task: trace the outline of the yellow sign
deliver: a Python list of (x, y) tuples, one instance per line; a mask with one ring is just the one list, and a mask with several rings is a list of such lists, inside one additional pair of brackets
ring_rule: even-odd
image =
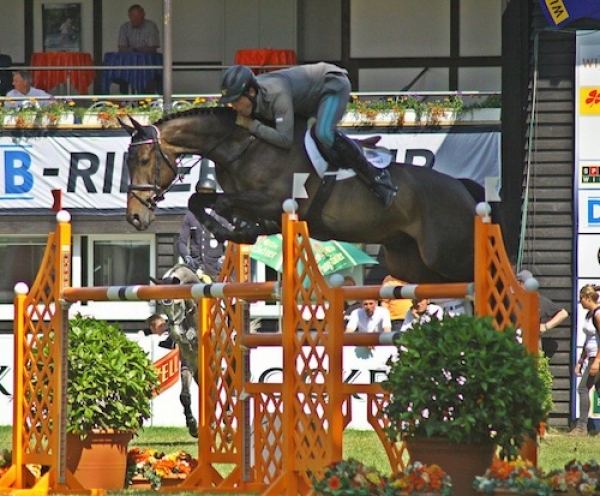
[(600, 115), (600, 87), (580, 87), (579, 92), (579, 115)]
[(556, 25), (561, 23), (569, 18), (569, 14), (563, 1), (561, 0), (544, 0), (547, 9)]

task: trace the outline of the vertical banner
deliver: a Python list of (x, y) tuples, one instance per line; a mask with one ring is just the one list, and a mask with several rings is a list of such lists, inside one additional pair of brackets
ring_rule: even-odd
[[(578, 31), (576, 44), (575, 135), (574, 211), (575, 215), (574, 231), (575, 249), (575, 278), (573, 288), (574, 328), (572, 343), (572, 364), (580, 355), (584, 340), (582, 328), (586, 313), (579, 304), (578, 295), (581, 287), (588, 284), (600, 285), (600, 143), (597, 136), (597, 131), (600, 127), (600, 33), (591, 31)], [(576, 387), (580, 377), (574, 377), (571, 389), (572, 401), (571, 417), (576, 418), (579, 414), (578, 398), (576, 394)]]

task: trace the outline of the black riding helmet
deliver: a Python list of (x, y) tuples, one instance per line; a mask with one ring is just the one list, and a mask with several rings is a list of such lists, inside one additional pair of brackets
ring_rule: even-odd
[(235, 101), (241, 97), (247, 94), (249, 88), (257, 88), (258, 85), (255, 77), (252, 71), (247, 66), (239, 65), (235, 65), (227, 70), (223, 77), (221, 85), (221, 102), (227, 104)]
[(217, 190), (217, 185), (215, 180), (210, 178), (205, 178), (199, 180), (196, 185), (195, 188), (198, 193), (211, 191), (209, 192), (216, 192)]

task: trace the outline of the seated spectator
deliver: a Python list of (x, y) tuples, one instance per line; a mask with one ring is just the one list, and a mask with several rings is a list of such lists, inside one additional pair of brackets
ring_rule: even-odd
[(145, 11), (141, 5), (136, 4), (129, 7), (128, 12), (129, 21), (121, 25), (119, 33), (118, 44), (119, 51), (141, 51), (156, 52), (160, 45), (158, 28), (155, 22), (145, 19)]
[(362, 306), (352, 311), (349, 318), (346, 328), (346, 332), (355, 332), (355, 331), (372, 333), (391, 332), (391, 326), (390, 315), (388, 310), (378, 305), (378, 301), (371, 299), (366, 299), (362, 301)]
[[(31, 99), (41, 97), (51, 97), (51, 95), (42, 90), (32, 86), (32, 78), (30, 73), (24, 70), (21, 70), (13, 72), (12, 85), (15, 88), (7, 93), (7, 98), (20, 98), (25, 97)], [(6, 101), (4, 106), (11, 108), (15, 108), (32, 104), (29, 100), (20, 100), (18, 101)], [(38, 105), (44, 106), (49, 104), (49, 100), (40, 100)]]
[(438, 320), (442, 320), (444, 315), (443, 310), (440, 306), (431, 303), (430, 299), (412, 299), (412, 306), (406, 314), (401, 330), (401, 331), (405, 331), (411, 328), (416, 323), (421, 323), (419, 324), (430, 322), (433, 318), (437, 318)]

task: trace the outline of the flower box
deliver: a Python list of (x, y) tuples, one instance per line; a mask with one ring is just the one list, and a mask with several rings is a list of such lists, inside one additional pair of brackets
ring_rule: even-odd
[[(146, 478), (137, 474), (136, 476), (132, 477), (131, 482), (128, 488), (136, 490), (150, 490), (154, 489), (152, 483)], [(187, 478), (187, 474), (171, 474), (173, 475), (168, 475), (161, 478), (161, 487), (171, 487), (176, 486), (183, 482)]]

